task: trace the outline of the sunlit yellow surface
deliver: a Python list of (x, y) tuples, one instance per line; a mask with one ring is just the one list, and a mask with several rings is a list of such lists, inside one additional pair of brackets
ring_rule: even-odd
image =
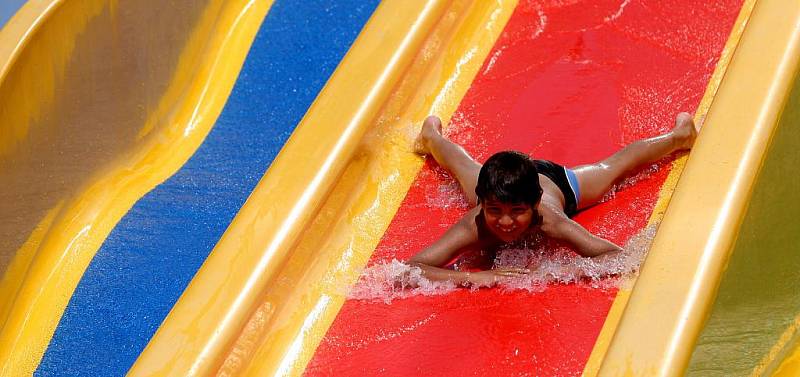
[(800, 343), (796, 343), (794, 349), (789, 354), (781, 363), (772, 375), (774, 377), (795, 377), (800, 375)]
[[(703, 124), (733, 55), (752, 12), (756, 0), (746, 0), (742, 6), (737, 19), (734, 24), (730, 35), (721, 53), (713, 74), (710, 79), (703, 97), (695, 113), (694, 119), (696, 124)], [(630, 299), (631, 290), (636, 281), (635, 277), (622, 285), (611, 307), (582, 374), (585, 377), (596, 376), (619, 324), (620, 319)], [(673, 161), (669, 175), (662, 186), (657, 202), (648, 221), (648, 226), (656, 226), (662, 221), (668, 205), (688, 158), (688, 154)]]
[[(192, 155), (214, 123), (234, 83), (248, 49), (271, 2), (265, 1), (177, 0), (156, 8), (149, 2), (122, 3), (116, 0), (54, 1), (29, 1), (0, 33), (0, 169), (2, 211), (21, 215), (24, 221), (3, 222), (4, 245), (12, 254), (0, 253), (2, 305), (0, 315), (0, 376), (30, 375), (35, 370), (76, 285), (94, 255), (112, 228), (138, 198), (174, 173)], [(26, 181), (30, 176), (26, 163), (42, 170), (40, 188), (61, 185), (49, 195), (33, 196)], [(54, 169), (61, 161), (86, 170), (75, 176), (73, 168)], [(83, 142), (103, 139), (103, 149), (88, 148)], [(129, 50), (141, 42), (152, 54), (146, 55)], [(108, 46), (115, 41), (125, 41), (124, 46)], [(102, 102), (102, 98), (115, 98), (112, 104)], [(124, 55), (138, 53), (137, 60)], [(23, 228), (6, 228), (22, 223)]]
[(791, 345), (797, 346), (800, 338), (798, 331), (800, 328), (800, 315), (798, 315), (790, 325), (784, 331), (770, 350), (751, 371), (750, 376), (757, 377), (783, 373), (786, 376), (792, 370), (794, 376), (800, 375), (800, 365), (797, 360), (798, 354), (798, 350), (791, 351)]
[[(289, 141), (130, 372), (135, 376), (157, 372), (173, 375), (299, 375), (344, 301), (344, 284), (354, 282), (395, 213), (423, 162), (410, 148), (424, 117), (434, 113), (448, 121), (517, 4), (513, 1), (439, 1), (382, 2)], [(325, 123), (324, 133), (316, 126)]]
[(705, 120), (703, 129), (692, 151), (622, 317), (599, 372), (600, 376), (643, 375), (683, 375), (699, 333), (708, 314), (747, 206), (757, 174), (787, 98), (800, 57), (800, 3), (777, 0), (758, 0), (753, 10)]
[(800, 72), (795, 72), (791, 92), (781, 110), (779, 120), (761, 164), (744, 216), (712, 308), (696, 344), (687, 373), (688, 377), (707, 376), (709, 370), (719, 371), (718, 376), (747, 375), (755, 377), (771, 375), (800, 338), (800, 244), (800, 181), (795, 172), (800, 163), (800, 130), (797, 126), (800, 122)]

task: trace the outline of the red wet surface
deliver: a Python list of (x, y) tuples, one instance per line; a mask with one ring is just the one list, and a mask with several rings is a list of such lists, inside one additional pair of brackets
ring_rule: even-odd
[[(670, 129), (676, 112), (696, 110), (741, 5), (741, 0), (700, 1), (678, 0), (567, 0), (521, 1), (447, 128), (447, 134), (481, 161), (498, 150), (515, 149), (570, 166), (597, 161), (638, 138), (653, 136)], [(348, 300), (306, 370), (306, 376), (417, 376), (493, 375), (498, 376), (580, 376), (617, 291), (610, 289), (598, 289), (582, 284), (552, 284), (543, 293), (514, 292), (508, 294), (496, 289), (462, 290), (443, 296), (418, 296), (389, 303)], [(440, 187), (451, 184), (446, 176), (435, 173), (435, 164), (428, 163), (419, 175), (369, 263), (407, 258), (437, 238), (464, 213), (465, 208), (431, 205), (431, 196), (439, 196)], [(575, 219), (590, 230), (621, 245), (645, 226), (670, 166), (663, 163), (658, 171), (646, 173), (632, 185), (622, 189), (610, 200), (579, 214)]]

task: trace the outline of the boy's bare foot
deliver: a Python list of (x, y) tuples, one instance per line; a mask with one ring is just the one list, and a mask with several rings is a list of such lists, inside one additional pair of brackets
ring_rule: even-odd
[(422, 128), (414, 144), (414, 148), (415, 152), (422, 155), (426, 155), (430, 153), (430, 150), (427, 143), (433, 138), (442, 136), (442, 127), (441, 120), (436, 116), (428, 116), (423, 123)]
[(686, 112), (682, 112), (677, 115), (675, 122), (675, 126), (672, 131), (672, 133), (675, 138), (677, 147), (676, 150), (680, 150), (691, 149), (698, 134), (698, 131), (693, 121), (692, 115)]

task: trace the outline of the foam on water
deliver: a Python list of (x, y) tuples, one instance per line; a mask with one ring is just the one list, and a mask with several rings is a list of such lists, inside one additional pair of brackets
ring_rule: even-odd
[[(567, 247), (552, 248), (548, 242), (540, 242), (532, 248), (510, 248), (499, 251), (494, 261), (494, 269), (513, 268), (526, 268), (531, 272), (521, 277), (508, 278), (500, 282), (497, 288), (504, 291), (525, 290), (532, 292), (542, 292), (551, 284), (561, 284), (578, 283), (601, 289), (619, 288), (635, 276), (655, 235), (656, 223), (641, 230), (626, 243), (623, 252), (611, 257), (589, 258), (580, 257)], [(460, 288), (451, 281), (430, 281), (423, 276), (421, 269), (394, 259), (389, 262), (376, 264), (365, 269), (356, 285), (349, 292), (349, 299), (368, 300), (380, 300), (388, 304), (394, 300), (420, 295), (430, 296), (446, 294)]]
[(349, 299), (383, 300), (387, 304), (396, 299), (419, 295), (431, 296), (449, 293), (458, 287), (452, 281), (430, 281), (422, 276), (422, 270), (418, 267), (413, 267), (394, 259), (389, 262), (376, 264), (365, 269), (356, 285), (350, 290)]
[(431, 169), (425, 169), (420, 173), (420, 177), (424, 179), (431, 175), (433, 175), (438, 184), (428, 185), (423, 185), (425, 192), (425, 203), (427, 207), (448, 209), (449, 208), (458, 208), (467, 211), (470, 207), (467, 199), (458, 181), (452, 177), (448, 171), (438, 165), (434, 165)]

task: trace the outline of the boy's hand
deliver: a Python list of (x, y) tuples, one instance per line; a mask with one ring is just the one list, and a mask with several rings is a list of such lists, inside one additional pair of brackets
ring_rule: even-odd
[(502, 269), (496, 269), (477, 272), (469, 274), (468, 281), (473, 287), (492, 287), (502, 280), (526, 275), (531, 272), (527, 269), (515, 268), (506, 268)]

